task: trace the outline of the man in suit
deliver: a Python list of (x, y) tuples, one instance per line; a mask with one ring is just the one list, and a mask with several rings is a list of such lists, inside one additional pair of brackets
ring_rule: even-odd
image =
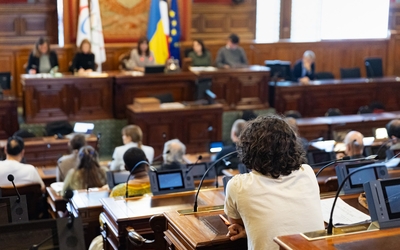
[(312, 50), (308, 50), (304, 52), (303, 57), (300, 61), (299, 59), (294, 66), (292, 74), (293, 78), (293, 81), (297, 81), (303, 84), (308, 84), (310, 80), (314, 80), (315, 68), (315, 54)]

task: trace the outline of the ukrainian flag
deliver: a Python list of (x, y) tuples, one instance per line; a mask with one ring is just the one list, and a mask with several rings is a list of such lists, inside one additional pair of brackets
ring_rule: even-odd
[(147, 34), (149, 41), (150, 49), (154, 54), (155, 60), (157, 64), (165, 64), (167, 59), (169, 58), (169, 45), (168, 41), (169, 37), (169, 28), (168, 11), (168, 7), (167, 3), (163, 0), (152, 0), (150, 8), (148, 29)]

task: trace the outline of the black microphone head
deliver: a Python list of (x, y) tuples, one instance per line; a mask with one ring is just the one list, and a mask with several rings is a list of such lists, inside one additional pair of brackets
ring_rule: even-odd
[(70, 199), (72, 198), (74, 194), (73, 191), (74, 190), (69, 189), (67, 190), (66, 190), (64, 194), (64, 198), (69, 200)]
[(170, 152), (170, 150), (168, 150), (164, 153), (167, 154), (171, 153)]
[(340, 160), (350, 160), (352, 158), (349, 156), (345, 156)]
[(203, 158), (202, 155), (199, 155), (198, 158), (198, 160), (201, 160)]
[(10, 173), (7, 177), (8, 181), (13, 182), (14, 180), (14, 176), (11, 174)]

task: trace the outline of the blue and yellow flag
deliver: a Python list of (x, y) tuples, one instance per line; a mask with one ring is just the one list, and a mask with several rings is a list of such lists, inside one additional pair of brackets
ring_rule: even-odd
[(180, 38), (181, 34), (179, 17), (179, 13), (177, 0), (171, 0), (171, 5), (169, 13), (170, 23), (170, 55), (176, 59), (180, 59)]
[(169, 46), (168, 42), (169, 36), (168, 7), (167, 3), (163, 0), (152, 0), (151, 3), (149, 15), (149, 22), (148, 27), (147, 36), (149, 40), (150, 49), (154, 54), (155, 60), (157, 64), (165, 64), (167, 59), (169, 58)]

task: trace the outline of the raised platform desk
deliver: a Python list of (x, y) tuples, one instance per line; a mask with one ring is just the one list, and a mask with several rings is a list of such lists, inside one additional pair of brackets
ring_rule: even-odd
[(288, 110), (296, 110), (300, 112), (303, 117), (314, 117), (323, 116), (329, 108), (337, 108), (341, 110), (343, 114), (356, 114), (358, 110), (361, 106), (369, 105), (372, 102), (379, 102), (384, 105), (386, 111), (394, 111), (399, 110), (400, 104), (400, 99), (397, 93), (400, 92), (400, 77), (384, 77), (382, 78), (363, 78), (339, 80), (329, 80), (313, 81), (309, 84), (303, 85), (296, 82), (277, 82), (275, 89), (275, 98), (274, 107), (278, 113), (282, 113)]

